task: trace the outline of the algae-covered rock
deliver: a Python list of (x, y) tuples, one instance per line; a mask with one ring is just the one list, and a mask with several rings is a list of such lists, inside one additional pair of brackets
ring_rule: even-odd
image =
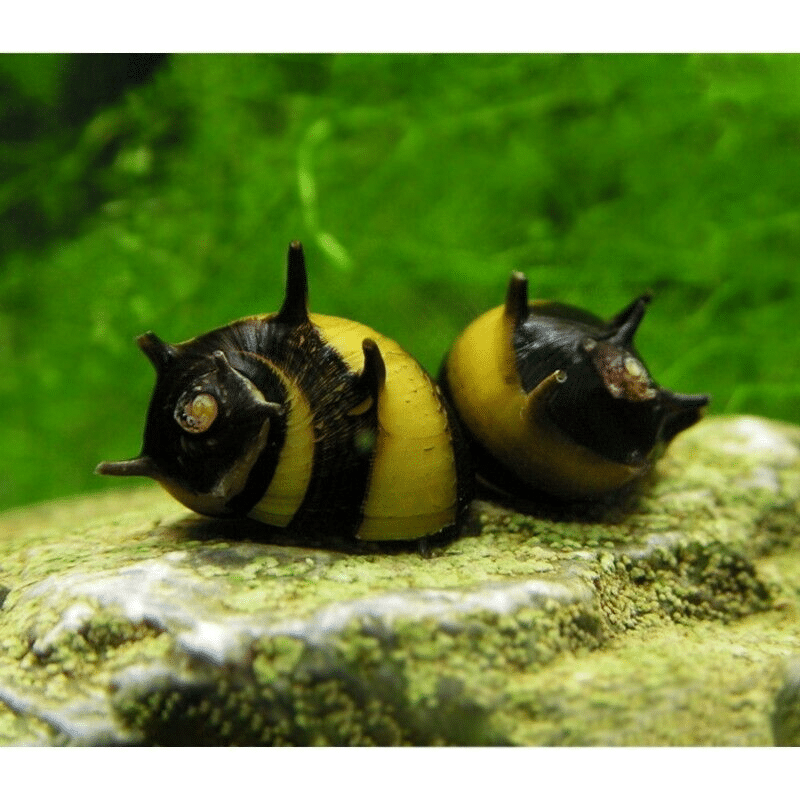
[(711, 418), (679, 437), (647, 485), (611, 504), (560, 510), (540, 505), (527, 515), (481, 499), (473, 503), (464, 535), (423, 557), (415, 548), (390, 552), (345, 553), (256, 540), (264, 531), (253, 523), (206, 521), (188, 512), (158, 489), (123, 490), (5, 513), (0, 524), (0, 744), (415, 744), (738, 745), (797, 744), (800, 719), (795, 663), (800, 639), (800, 544), (800, 429), (751, 417)]

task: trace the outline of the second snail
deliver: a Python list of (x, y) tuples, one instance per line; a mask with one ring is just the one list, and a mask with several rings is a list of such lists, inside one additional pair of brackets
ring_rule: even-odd
[(445, 360), (438, 380), (469, 436), (476, 472), (485, 482), (512, 495), (525, 496), (541, 492), (562, 499), (593, 498), (618, 489), (645, 474), (675, 436), (698, 421), (710, 399), (704, 394), (679, 394), (663, 388), (654, 381), (632, 341), (651, 297), (643, 294), (607, 322), (579, 308), (549, 301), (529, 302), (527, 280), (522, 273), (512, 273), (504, 304), (484, 313), (459, 335)]

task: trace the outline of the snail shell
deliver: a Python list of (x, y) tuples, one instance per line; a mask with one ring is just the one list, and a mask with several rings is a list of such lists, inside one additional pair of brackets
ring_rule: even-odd
[(96, 471), (103, 475), (146, 476), (156, 480), (179, 501), (199, 513), (219, 517), (249, 517), (312, 539), (329, 535), (368, 540), (413, 540), (454, 527), (469, 497), (472, 473), (458, 425), (431, 376), (397, 343), (359, 322), (308, 312), (306, 270), (301, 245), (294, 241), (289, 248), (286, 296), (279, 312), (245, 318), (180, 344), (167, 344), (150, 331), (136, 341), (156, 369), (156, 382), (147, 417), (141, 454), (132, 460), (99, 463)]
[(537, 491), (563, 498), (588, 498), (610, 492), (641, 476), (676, 435), (698, 421), (709, 400), (708, 396), (677, 394), (656, 384), (632, 342), (651, 297), (640, 296), (608, 322), (578, 308), (547, 301), (528, 303), (527, 279), (520, 273), (512, 273), (505, 305), (490, 310), (471, 323), (455, 341), (438, 378), (445, 395), (449, 398), (470, 439), (479, 476), (488, 483), (513, 494), (525, 496)]

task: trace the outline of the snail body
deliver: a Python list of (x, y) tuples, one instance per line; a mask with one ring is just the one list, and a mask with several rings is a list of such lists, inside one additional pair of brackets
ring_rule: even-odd
[(539, 492), (566, 499), (595, 497), (616, 490), (645, 473), (672, 438), (698, 420), (709, 400), (708, 396), (676, 394), (657, 385), (632, 343), (650, 298), (643, 294), (609, 321), (574, 307), (549, 301), (529, 302), (525, 275), (512, 273), (505, 304), (484, 313), (458, 336), (443, 364), (439, 381), (470, 439), (478, 474), (485, 482), (508, 493), (524, 496)]
[(141, 455), (131, 460), (99, 463), (99, 474), (152, 477), (191, 510), (214, 517), (250, 517), (305, 538), (321, 533), (365, 540), (415, 540), (455, 527), (470, 494), (471, 472), (457, 423), (429, 374), (394, 341), (358, 322), (308, 312), (306, 272), (302, 248), (296, 241), (289, 247), (286, 294), (279, 312), (245, 318), (180, 344), (167, 344), (150, 331), (136, 341), (156, 369), (156, 383), (148, 412)]

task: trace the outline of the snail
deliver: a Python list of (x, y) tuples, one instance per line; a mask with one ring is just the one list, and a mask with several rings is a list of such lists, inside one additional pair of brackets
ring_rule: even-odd
[(480, 480), (504, 492), (524, 497), (541, 492), (562, 499), (594, 498), (618, 489), (647, 472), (672, 439), (698, 421), (710, 399), (705, 395), (676, 394), (657, 385), (632, 343), (651, 296), (641, 295), (607, 322), (581, 309), (551, 301), (528, 302), (527, 278), (516, 271), (510, 278), (505, 305), (490, 310), (471, 323), (456, 339), (440, 371), (439, 384), (461, 421), (471, 445)]
[(214, 517), (250, 517), (304, 539), (327, 536), (363, 540), (417, 540), (454, 529), (469, 498), (472, 475), (466, 448), (457, 423), (432, 378), (398, 344), (361, 323), (309, 312), (305, 259), (299, 241), (289, 246), (285, 298), (279, 312), (248, 317), (179, 344), (167, 344), (150, 331), (136, 341), (156, 370), (156, 383), (148, 411), (141, 454), (134, 459), (99, 463), (96, 471), (102, 475), (151, 477), (191, 510)]

